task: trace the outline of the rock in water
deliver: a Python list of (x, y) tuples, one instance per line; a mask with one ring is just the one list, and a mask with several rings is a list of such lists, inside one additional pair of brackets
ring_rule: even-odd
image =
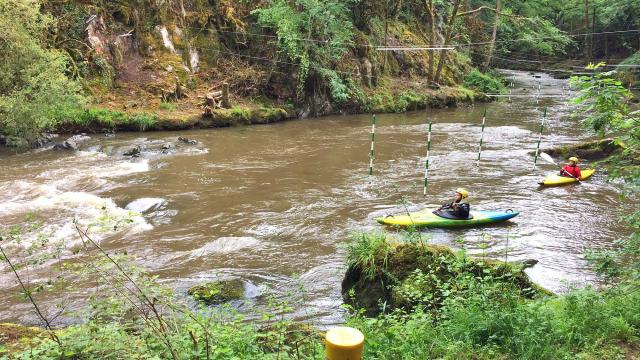
[(75, 135), (67, 139), (67, 141), (71, 140), (77, 143), (78, 144), (84, 142), (85, 142), (91, 139), (91, 137), (87, 136), (87, 135), (83, 133), (81, 134)]
[(203, 284), (197, 285), (188, 290), (188, 294), (195, 298), (196, 300), (201, 301), (208, 305), (216, 305), (235, 300), (239, 300), (244, 298), (245, 288), (244, 282), (239, 279), (232, 279), (232, 280), (208, 282)]
[(138, 145), (123, 153), (124, 156), (139, 157), (141, 153), (141, 147)]
[(74, 151), (78, 150), (80, 143), (85, 142), (91, 139), (90, 137), (85, 134), (78, 134), (80, 135), (75, 135), (71, 137), (60, 143), (55, 144), (53, 147), (54, 150), (74, 150)]
[(198, 144), (198, 141), (191, 139), (190, 139), (183, 137), (178, 137), (178, 141), (179, 141), (186, 144), (194, 145)]
[[(44, 133), (46, 134), (41, 134), (31, 145), (32, 148), (40, 148), (52, 142), (58, 135), (56, 134), (52, 134)], [(1, 144), (1, 139), (0, 142)]]
[(127, 210), (131, 210), (143, 214), (153, 210), (157, 209), (163, 205), (166, 204), (166, 200), (161, 198), (142, 198), (131, 202), (125, 207)]
[(75, 141), (68, 139), (63, 142), (55, 144), (53, 147), (54, 150), (71, 150), (75, 151), (78, 150), (78, 145)]

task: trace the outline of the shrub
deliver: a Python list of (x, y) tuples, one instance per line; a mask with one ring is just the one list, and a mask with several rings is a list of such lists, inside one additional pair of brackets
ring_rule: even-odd
[(81, 94), (81, 88), (78, 82), (67, 77), (68, 59), (64, 53), (46, 46), (45, 39), (53, 22), (52, 18), (40, 12), (39, 3), (27, 0), (0, 0), (0, 64), (0, 132), (30, 141), (38, 137), (41, 132), (49, 130), (69, 118), (75, 118), (82, 110), (82, 106), (86, 100)]
[(505, 92), (506, 88), (504, 84), (497, 76), (487, 73), (483, 73), (476, 69), (474, 69), (466, 75), (464, 79), (464, 86), (479, 92), (487, 94), (499, 94)]

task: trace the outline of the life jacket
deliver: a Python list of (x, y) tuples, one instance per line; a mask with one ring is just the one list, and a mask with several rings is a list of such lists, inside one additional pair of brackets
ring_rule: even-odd
[(473, 218), (470, 214), (470, 205), (467, 203), (449, 203), (443, 205), (440, 209), (433, 211), (434, 214), (444, 218), (456, 220), (468, 220)]
[[(565, 165), (562, 169), (560, 173), (561, 176), (570, 177), (574, 177), (580, 179), (581, 177), (581, 172), (580, 168), (576, 165), (575, 166)], [(569, 174), (571, 175), (567, 175), (567, 173)]]

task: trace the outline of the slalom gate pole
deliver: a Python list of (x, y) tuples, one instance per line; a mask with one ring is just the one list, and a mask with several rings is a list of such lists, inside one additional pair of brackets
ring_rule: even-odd
[(511, 98), (513, 86), (513, 82), (511, 79), (509, 86), (509, 97), (508, 101), (511, 102)]
[(429, 161), (431, 142), (432, 124), (431, 120), (428, 125), (428, 132), (426, 148), (426, 153), (425, 170), (424, 179), (423, 196), (426, 196), (428, 184), (428, 179)]
[(480, 164), (481, 152), (482, 151), (483, 139), (485, 125), (486, 113), (486, 108), (485, 108), (482, 120), (481, 133), (479, 147), (477, 159), (477, 165), (479, 168)]
[(376, 117), (375, 113), (372, 117), (371, 138), (371, 144), (369, 158), (370, 158), (369, 167), (369, 176), (373, 175), (373, 164), (375, 156), (374, 150), (375, 136)]
[(539, 136), (537, 144), (536, 152), (535, 153), (533, 169), (535, 170), (536, 165), (540, 149), (541, 140), (544, 127), (544, 125), (547, 115), (547, 109), (545, 106), (544, 110), (543, 117), (541, 122)]
[(538, 86), (536, 100), (536, 104), (539, 104), (539, 100), (541, 87), (539, 80), (538, 82)]

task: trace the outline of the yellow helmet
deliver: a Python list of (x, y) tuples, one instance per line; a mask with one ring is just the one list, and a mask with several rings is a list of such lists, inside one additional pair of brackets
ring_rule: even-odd
[(572, 161), (576, 163), (578, 163), (578, 161), (579, 161), (577, 157), (571, 157), (567, 160)]
[(456, 188), (456, 193), (462, 194), (461, 195), (463, 199), (468, 197), (469, 193), (466, 189), (462, 188), (458, 188), (457, 190)]

